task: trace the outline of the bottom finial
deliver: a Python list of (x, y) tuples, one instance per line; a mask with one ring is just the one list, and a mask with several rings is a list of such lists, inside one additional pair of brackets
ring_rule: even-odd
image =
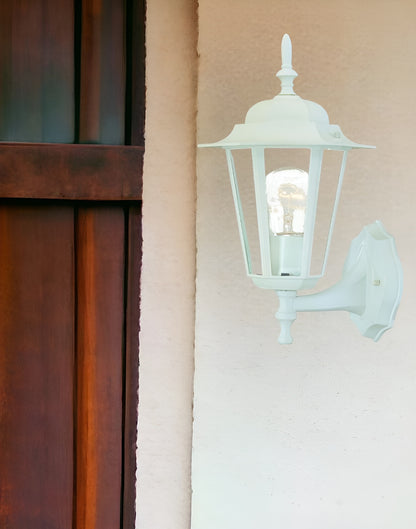
[(276, 318), (280, 321), (281, 330), (280, 335), (278, 340), (280, 344), (290, 344), (294, 341), (291, 335), (291, 326), (293, 322), (296, 318), (296, 312), (294, 307), (296, 296), (296, 291), (277, 291), (278, 296), (280, 301), (279, 309), (276, 314)]

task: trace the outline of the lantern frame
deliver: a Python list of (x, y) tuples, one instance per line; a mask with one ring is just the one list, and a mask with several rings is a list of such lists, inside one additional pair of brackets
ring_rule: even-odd
[[(259, 102), (250, 108), (243, 123), (235, 125), (230, 134), (219, 142), (202, 144), (198, 147), (217, 147), (225, 150), (239, 232), (247, 274), (259, 288), (276, 290), (280, 300), (280, 308), (276, 315), (281, 323), (280, 343), (291, 343), (290, 326), (296, 317), (296, 311), (313, 310), (347, 310), (355, 315), (353, 319), (363, 334), (378, 340), (382, 333), (392, 326), (402, 292), (402, 271), (392, 236), (387, 233), (379, 221), (367, 227), (352, 245), (344, 270), (343, 278), (335, 287), (311, 296), (297, 296), (297, 290), (312, 288), (325, 273), (344, 176), (348, 151), (355, 149), (368, 149), (374, 146), (355, 143), (345, 136), (338, 125), (330, 124), (326, 111), (316, 103), (301, 98), (293, 91), (293, 82), (297, 74), (292, 67), (292, 45), (287, 33), (282, 40), (282, 66), (277, 75), (281, 83), (281, 92), (272, 99)], [(266, 193), (265, 149), (306, 149), (310, 151), (304, 230), (299, 275), (273, 274), (270, 243), (269, 217)], [(326, 150), (341, 151), (343, 154), (320, 275), (311, 275), (311, 262), (323, 155)], [(245, 148), (251, 151), (261, 263), (261, 274), (254, 274), (233, 153)], [(384, 263), (380, 268), (379, 261), (381, 256)], [(350, 299), (353, 292), (355, 297)]]
[[(325, 273), (342, 187), (346, 164), (348, 149), (335, 149), (343, 152), (342, 160), (336, 190), (320, 274), (311, 275), (311, 263), (322, 162), (325, 149), (309, 146), (310, 153), (308, 177), (308, 188), (305, 223), (305, 231), (303, 237), (302, 254), (300, 266), (300, 275), (274, 275), (271, 270), (271, 254), (265, 184), (266, 178), (264, 147), (251, 147), (255, 191), (257, 220), (261, 262), (261, 274), (254, 273), (245, 220), (240, 195), (236, 170), (232, 152), (235, 148), (224, 147), (226, 154), (230, 179), (241, 243), (247, 275), (252, 279), (255, 285), (263, 289), (284, 290), (298, 290), (312, 288)], [(287, 147), (275, 146), (268, 146), (268, 148), (281, 149)], [(303, 145), (302, 150), (306, 149)]]

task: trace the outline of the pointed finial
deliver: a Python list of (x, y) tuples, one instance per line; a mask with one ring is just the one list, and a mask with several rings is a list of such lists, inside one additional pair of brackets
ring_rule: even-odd
[(282, 63), (281, 70), (275, 75), (280, 79), (281, 83), (281, 90), (280, 95), (295, 95), (293, 88), (293, 82), (297, 75), (296, 71), (293, 70), (292, 65), (292, 46), (290, 38), (288, 34), (285, 34), (282, 39), (281, 47)]

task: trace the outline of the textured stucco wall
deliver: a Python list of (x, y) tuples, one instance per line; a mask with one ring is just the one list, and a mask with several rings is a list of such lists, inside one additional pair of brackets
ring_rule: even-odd
[(292, 36), (297, 94), (323, 105), (333, 123), (339, 124), (346, 135), (359, 142), (377, 145), (377, 151), (354, 151), (349, 158), (326, 279), (319, 286), (326, 286), (338, 279), (352, 238), (367, 224), (379, 218), (395, 236), (404, 271), (404, 294), (395, 325), (377, 344), (361, 336), (345, 313), (300, 314), (293, 327), (295, 344), (285, 347), (277, 345), (278, 325), (273, 316), (278, 304), (275, 294), (254, 288), (245, 275), (223, 151), (207, 150), (198, 152), (196, 352), (193, 464), (193, 529), (414, 529), (416, 525), (416, 413), (416, 360), (413, 329), (414, 319), (416, 238), (413, 217), (415, 205), (416, 73), (416, 3), (411, 0), (339, 0), (335, 2), (327, 0), (199, 0), (199, 28), (198, 141), (207, 142), (223, 138), (254, 103), (277, 94), (279, 82), (274, 76), (280, 65), (280, 38), (286, 31)]
[(196, 45), (197, 31), (196, 4), (191, 0), (147, 0), (146, 56), (146, 112), (143, 207), (143, 267), (142, 272), (139, 394), (138, 470), (137, 475), (137, 526), (141, 529), (176, 529), (188, 527), (190, 514), (190, 471), (192, 408), (195, 267), (195, 125), (196, 103)]

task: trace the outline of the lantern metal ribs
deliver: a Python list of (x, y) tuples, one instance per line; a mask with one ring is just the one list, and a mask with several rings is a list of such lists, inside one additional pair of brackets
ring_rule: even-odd
[[(259, 102), (249, 109), (244, 123), (235, 125), (231, 133), (221, 141), (199, 145), (199, 147), (217, 147), (225, 149), (239, 231), (247, 274), (259, 288), (276, 290), (281, 304), (276, 315), (281, 325), (280, 344), (292, 343), (290, 327), (298, 311), (347, 310), (363, 335), (378, 340), (385, 330), (392, 326), (402, 293), (402, 272), (393, 237), (389, 235), (379, 221), (366, 227), (352, 243), (344, 268), (342, 279), (333, 287), (317, 294), (298, 296), (296, 291), (313, 288), (325, 272), (343, 180), (348, 152), (353, 149), (366, 149), (374, 147), (353, 142), (344, 135), (338, 125), (330, 124), (326, 111), (318, 104), (301, 98), (293, 91), (293, 82), (297, 74), (292, 67), (292, 47), (287, 33), (282, 40), (282, 66), (277, 75), (281, 83), (281, 92), (272, 99)], [(323, 155), (326, 150), (341, 151), (342, 159), (320, 274), (311, 274), (311, 264)], [(261, 266), (261, 273), (254, 272), (233, 152), (248, 148), (251, 152)], [(265, 151), (283, 149), (308, 150), (310, 154), (308, 171), (292, 167), (281, 167), (266, 174)]]

